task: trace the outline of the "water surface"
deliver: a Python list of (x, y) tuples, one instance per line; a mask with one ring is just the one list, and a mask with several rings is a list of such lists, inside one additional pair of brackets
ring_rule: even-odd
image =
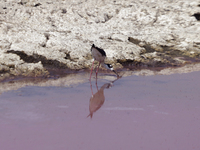
[[(128, 149), (147, 150), (151, 149), (158, 150), (178, 149), (185, 150), (200, 150), (200, 94), (199, 90), (200, 84), (199, 79), (200, 75), (200, 71), (190, 73), (167, 75), (141, 76), (135, 76), (123, 77), (117, 80), (116, 77), (111, 75), (111, 80), (98, 78), (97, 83), (93, 78), (91, 83), (87, 82), (69, 86), (49, 86), (45, 87), (37, 86), (28, 86), (15, 90), (5, 92), (0, 95), (0, 141), (1, 149), (5, 150), (9, 150), (13, 149), (18, 150), (75, 150), (79, 149), (84, 150), (113, 150), (111, 149), (120, 150)], [(90, 74), (84, 73), (83, 78), (88, 78)], [(93, 114), (91, 119), (90, 114), (91, 110)], [(103, 72), (100, 76), (104, 76)]]

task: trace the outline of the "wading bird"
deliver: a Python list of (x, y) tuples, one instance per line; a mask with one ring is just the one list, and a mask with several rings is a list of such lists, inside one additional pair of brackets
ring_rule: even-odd
[(92, 58), (93, 56), (93, 61), (90, 75), (90, 79), (91, 81), (91, 77), (93, 69), (94, 62), (95, 60), (99, 62), (99, 64), (96, 71), (96, 77), (98, 73), (98, 71), (100, 64), (107, 69), (108, 69), (114, 72), (117, 76), (118, 78), (119, 76), (115, 70), (113, 69), (112, 65), (104, 63), (105, 57), (106, 59), (106, 54), (104, 50), (100, 48), (97, 47), (93, 44), (91, 48)]
[(89, 115), (92, 119), (93, 113), (94, 113), (101, 108), (105, 101), (104, 90), (104, 89), (108, 89), (112, 87), (114, 83), (115, 82), (121, 78), (122, 77), (118, 77), (118, 78), (114, 80), (104, 84), (99, 90), (98, 88), (97, 81), (96, 84), (97, 91), (94, 95), (93, 93), (92, 84), (90, 80), (90, 86), (92, 95), (90, 99), (89, 106), (89, 110), (90, 114), (86, 117), (89, 117)]

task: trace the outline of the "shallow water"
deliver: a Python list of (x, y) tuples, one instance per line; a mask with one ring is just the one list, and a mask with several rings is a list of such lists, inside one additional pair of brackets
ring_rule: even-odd
[[(18, 150), (75, 150), (79, 149), (84, 150), (113, 150), (130, 149), (145, 150), (149, 149), (158, 150), (178, 149), (185, 150), (191, 149), (196, 150), (200, 150), (200, 94), (199, 90), (200, 84), (199, 79), (200, 75), (200, 71), (190, 73), (167, 75), (141, 76), (135, 76), (123, 77), (115, 81), (116, 78), (112, 76), (113, 80), (98, 79), (96, 84), (95, 78), (91, 82), (82, 83), (75, 86), (61, 86), (57, 87), (51, 86), (47, 87), (33, 86), (28, 86), (15, 90), (5, 92), (0, 95), (0, 141), (1, 149), (5, 150), (9, 150), (13, 149)], [(84, 77), (90, 77), (87, 73)], [(92, 112), (92, 118), (88, 115)]]

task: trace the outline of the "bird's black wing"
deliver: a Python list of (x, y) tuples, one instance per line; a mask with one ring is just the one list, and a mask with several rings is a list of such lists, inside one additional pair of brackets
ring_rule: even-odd
[(103, 49), (96, 47), (93, 43), (92, 48), (93, 48), (97, 49), (101, 54), (102, 56), (106, 56), (106, 54), (104, 50)]
[(96, 47), (96, 49), (103, 55), (101, 56), (106, 56), (106, 54), (104, 50), (100, 48)]

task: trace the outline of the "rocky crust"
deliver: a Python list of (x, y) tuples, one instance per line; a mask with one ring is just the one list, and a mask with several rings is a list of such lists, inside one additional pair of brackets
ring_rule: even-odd
[(70, 0), (65, 1), (41, 0), (3, 0), (0, 4), (0, 80), (10, 76), (22, 75), (25, 76), (45, 76), (49, 74), (48, 68), (75, 69), (91, 68), (91, 59), (90, 48), (93, 43), (99, 47), (103, 48), (107, 54), (107, 62), (113, 64), (116, 69), (126, 66), (178, 66), (193, 61), (198, 61), (200, 57), (200, 0), (125, 0), (112, 0), (78, 0), (74, 1)]

